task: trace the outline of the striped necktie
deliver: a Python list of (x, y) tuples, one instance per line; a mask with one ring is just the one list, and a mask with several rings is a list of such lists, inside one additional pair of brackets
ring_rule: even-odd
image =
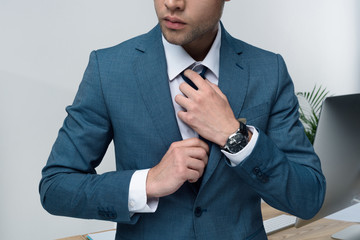
[[(198, 90), (197, 86), (188, 78), (184, 75), (184, 70), (181, 74), (181, 76), (186, 83), (187, 83), (196, 90)], [(204, 79), (205, 79), (205, 74), (208, 68), (205, 66), (203, 66), (203, 69), (201, 73), (200, 72), (200, 76)]]
[[(198, 90), (197, 86), (188, 78), (184, 75), (184, 70), (181, 74), (181, 76), (186, 83), (187, 83), (196, 90)], [(191, 184), (196, 192), (198, 192), (199, 189), (202, 181), (202, 177), (196, 182)], [(203, 69), (199, 75), (204, 79), (205, 79), (205, 74), (208, 68), (205, 66), (203, 66)], [(204, 141), (209, 145), (209, 149), (211, 149), (211, 144), (213, 144), (209, 141), (200, 136), (199, 135), (199, 139), (203, 140)]]

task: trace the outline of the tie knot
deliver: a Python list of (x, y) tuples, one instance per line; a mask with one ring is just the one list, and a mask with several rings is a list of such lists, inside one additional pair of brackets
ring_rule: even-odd
[[(198, 73), (199, 73), (200, 76), (204, 79), (205, 79), (205, 74), (207, 70), (207, 67), (199, 64), (200, 65), (196, 65), (191, 68), (194, 71)], [(185, 69), (181, 74), (182, 77), (186, 83), (187, 83), (196, 90), (198, 90), (197, 86), (188, 78), (184, 75), (184, 74)]]
[(205, 74), (207, 70), (207, 67), (200, 64), (195, 64), (191, 69), (196, 72), (200, 74), (199, 75), (203, 78), (205, 78)]

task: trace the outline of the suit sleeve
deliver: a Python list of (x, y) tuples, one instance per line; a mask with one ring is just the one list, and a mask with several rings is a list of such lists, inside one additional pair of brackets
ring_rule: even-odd
[(136, 217), (131, 218), (128, 209), (128, 195), (130, 179), (133, 174), (133, 170), (110, 172), (99, 175), (94, 170), (100, 163), (113, 137), (113, 131), (102, 91), (96, 52), (91, 52), (90, 60), (74, 101), (72, 105), (66, 108), (68, 114), (54, 144), (46, 165), (43, 169), (39, 188), (42, 206), (51, 214), (81, 218), (107, 220), (119, 222), (127, 222), (136, 221)]
[(272, 106), (268, 122), (268, 126), (265, 132), (258, 129), (259, 135), (256, 145), (251, 154), (234, 169), (244, 181), (248, 183), (267, 203), (276, 208), (302, 218), (307, 219), (313, 217), (319, 210), (323, 202), (325, 193), (325, 179), (321, 170), (320, 162), (305, 134), (303, 127), (299, 120), (297, 96), (294, 93), (294, 88), (282, 57), (278, 55), (278, 84), (276, 96)]

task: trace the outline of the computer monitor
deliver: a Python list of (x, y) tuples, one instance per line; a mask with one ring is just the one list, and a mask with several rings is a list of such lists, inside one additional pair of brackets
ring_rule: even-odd
[(324, 100), (316, 133), (314, 143), (314, 148), (320, 159), (323, 172), (325, 176), (327, 184), (327, 189), (323, 206), (316, 216), (309, 220), (305, 220), (298, 218), (294, 227), (300, 227), (336, 212), (352, 205), (355, 203), (354, 198), (359, 196), (360, 192), (360, 94), (354, 94), (348, 95), (329, 97)]

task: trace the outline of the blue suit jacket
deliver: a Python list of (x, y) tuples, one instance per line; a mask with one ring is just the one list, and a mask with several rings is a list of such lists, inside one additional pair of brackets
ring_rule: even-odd
[[(238, 166), (231, 167), (217, 145), (213, 144), (200, 189), (197, 193), (187, 182), (174, 194), (160, 199), (157, 212), (148, 214), (135, 214), (131, 218), (128, 209), (128, 193), (130, 179), (135, 170), (153, 167), (160, 161), (172, 142), (182, 140), (178, 127), (170, 95), (166, 63), (160, 29), (157, 25), (151, 32), (110, 48), (92, 52), (89, 63), (73, 104), (66, 109), (68, 113), (43, 172), (40, 188), (41, 200), (44, 208), (52, 214), (91, 219), (118, 221), (117, 239), (207, 239), (266, 239), (261, 216), (260, 202), (262, 198), (273, 207), (304, 218), (310, 218), (319, 210), (325, 194), (325, 181), (321, 171), (320, 163), (304, 133), (304, 129), (298, 119), (298, 102), (284, 62), (281, 56), (259, 49), (233, 38), (223, 29), (221, 42), (219, 87), (227, 97), (236, 117), (246, 118), (248, 123), (258, 129), (259, 137), (253, 153)], [(100, 164), (109, 143), (114, 140), (117, 170), (100, 175), (96, 174), (95, 168)]]

